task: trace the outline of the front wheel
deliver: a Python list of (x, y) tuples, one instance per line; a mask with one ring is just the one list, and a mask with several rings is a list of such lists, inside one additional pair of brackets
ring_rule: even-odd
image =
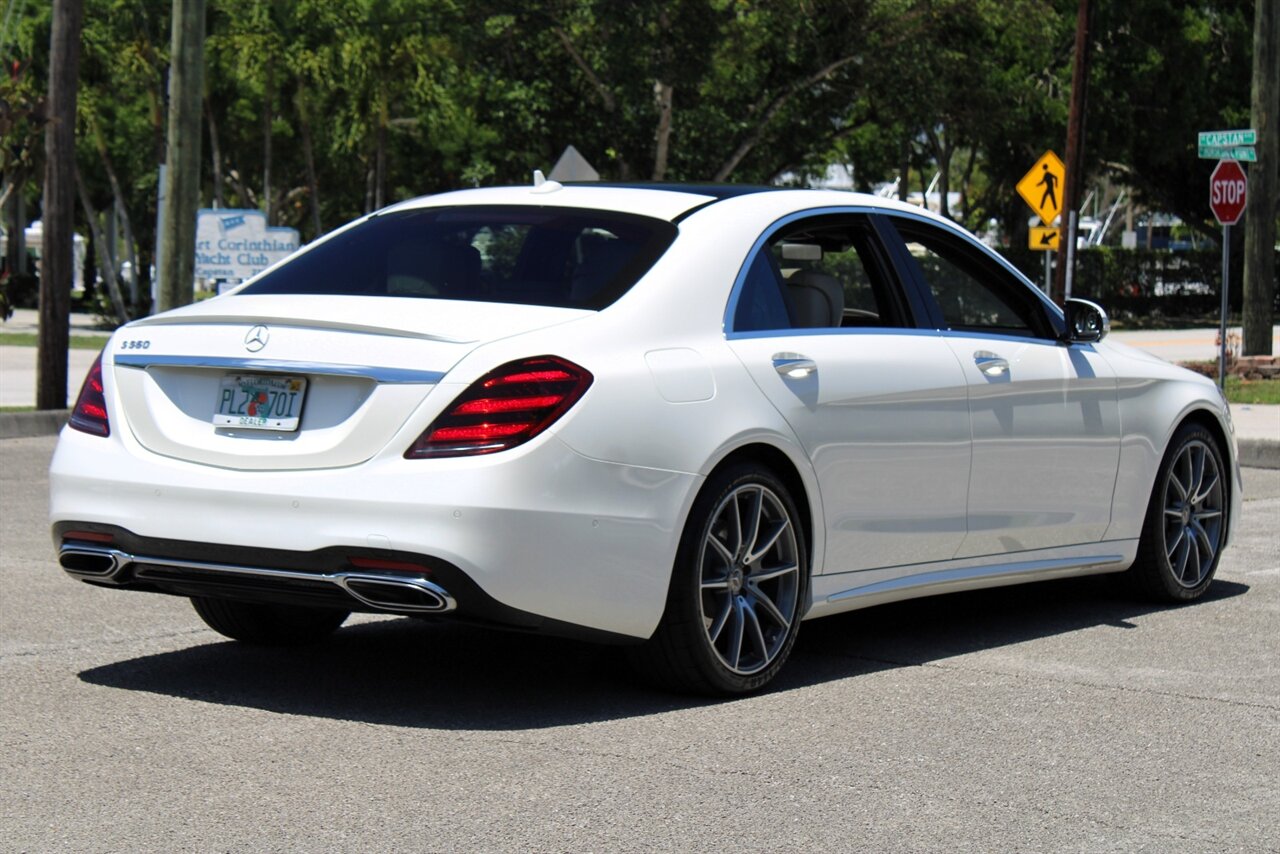
[(1162, 462), (1149, 504), (1135, 564), (1125, 573), (1132, 588), (1144, 597), (1164, 602), (1186, 602), (1200, 597), (1212, 582), (1224, 543), (1228, 524), (1229, 475), (1214, 437), (1204, 427), (1188, 423), (1177, 431)]
[(744, 693), (764, 687), (778, 673), (792, 649), (803, 613), (808, 572), (803, 532), (798, 527), (799, 516), (787, 488), (766, 468), (748, 463), (713, 474), (696, 499), (677, 552), (665, 613), (653, 637), (635, 651), (641, 669), (677, 690), (723, 695)]
[(349, 615), (347, 611), (331, 609), (248, 602), (210, 597), (191, 597), (191, 602), (197, 613), (210, 628), (227, 637), (252, 644), (278, 646), (298, 645), (321, 640), (339, 628)]

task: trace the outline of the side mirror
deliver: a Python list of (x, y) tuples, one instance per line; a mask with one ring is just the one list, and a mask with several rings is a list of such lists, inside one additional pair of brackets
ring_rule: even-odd
[(1095, 303), (1083, 299), (1071, 298), (1066, 301), (1065, 314), (1067, 329), (1063, 336), (1064, 343), (1091, 343), (1100, 341), (1110, 332), (1110, 321), (1105, 311)]

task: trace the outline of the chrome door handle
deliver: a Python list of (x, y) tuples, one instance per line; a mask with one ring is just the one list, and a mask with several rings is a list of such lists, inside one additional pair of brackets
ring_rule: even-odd
[(775, 369), (783, 378), (801, 379), (809, 376), (817, 371), (817, 365), (815, 361), (797, 353), (776, 353), (772, 358), (772, 362)]
[(1009, 364), (1007, 360), (990, 351), (975, 351), (974, 356), (975, 364), (984, 375), (994, 377), (1006, 374), (1009, 370)]

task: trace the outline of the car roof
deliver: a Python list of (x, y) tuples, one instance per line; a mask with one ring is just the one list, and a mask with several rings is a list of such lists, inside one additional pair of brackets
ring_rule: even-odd
[(381, 212), (463, 205), (529, 205), (594, 209), (636, 214), (676, 222), (697, 211), (722, 201), (762, 195), (780, 210), (825, 207), (861, 207), (910, 212), (931, 219), (938, 219), (922, 208), (884, 197), (841, 190), (824, 190), (729, 184), (633, 183), (560, 183), (548, 181), (538, 185), (495, 187), (458, 190), (408, 200), (388, 207)]

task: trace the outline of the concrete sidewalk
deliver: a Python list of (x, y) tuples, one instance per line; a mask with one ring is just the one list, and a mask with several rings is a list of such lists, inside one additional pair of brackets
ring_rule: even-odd
[[(1116, 330), (1111, 332), (1108, 338), (1145, 351), (1171, 362), (1178, 363), (1193, 361), (1216, 361), (1218, 357), (1218, 328), (1200, 328), (1196, 329), (1162, 330)], [(1242, 328), (1238, 326), (1228, 328), (1228, 343), (1234, 341), (1238, 345), (1242, 338)], [(1280, 353), (1280, 324), (1273, 327), (1273, 353)]]
[[(8, 407), (29, 406), (34, 405), (37, 348), (24, 346), (5, 346), (0, 343), (0, 406)], [(68, 402), (73, 403), (87, 373), (98, 353), (97, 349), (69, 349), (68, 371)], [(0, 334), (23, 334), (38, 335), (39, 327), (38, 311), (30, 309), (17, 309), (9, 319), (0, 323)], [(70, 334), (75, 337), (90, 336), (105, 337), (110, 335), (110, 330), (97, 328), (97, 319), (93, 315), (73, 313), (70, 319)], [(6, 417), (8, 413), (0, 413), (0, 419)], [(6, 435), (0, 426), (0, 436)]]

